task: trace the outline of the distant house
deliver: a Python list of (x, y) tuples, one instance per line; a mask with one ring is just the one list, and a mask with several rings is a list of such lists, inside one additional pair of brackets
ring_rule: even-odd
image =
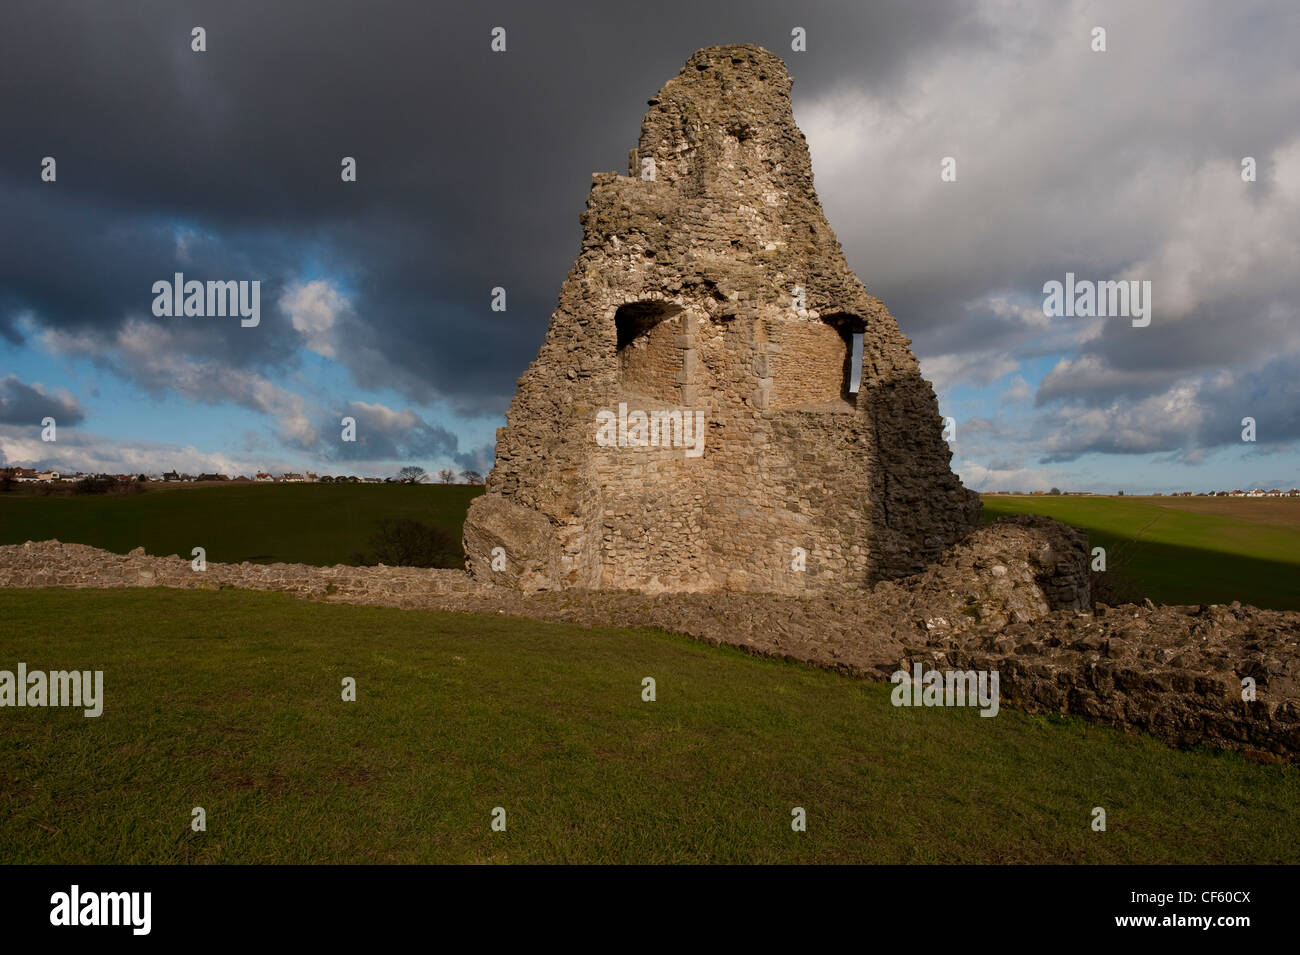
[(43, 482), (52, 482), (60, 480), (60, 473), (56, 471), (37, 472), (36, 480)]
[(301, 483), (305, 480), (302, 475), (294, 472), (288, 472), (281, 475), (277, 480), (281, 483)]
[(317, 474), (311, 472), (307, 472), (304, 476), (305, 482), (309, 483), (313, 483), (318, 482), (319, 478)]
[(181, 477), (179, 473), (174, 471), (169, 472), (164, 472), (161, 479), (165, 482), (171, 482), (180, 481)]
[(264, 472), (258, 472), (254, 479), (257, 482), (273, 482), (275, 479), (271, 474)]
[(213, 473), (205, 473), (198, 476), (198, 481), (230, 481), (229, 477), (223, 474)]

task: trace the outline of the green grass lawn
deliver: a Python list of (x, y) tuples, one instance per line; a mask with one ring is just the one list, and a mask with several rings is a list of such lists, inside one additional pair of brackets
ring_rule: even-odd
[(365, 551), (379, 519), (407, 517), (448, 530), (458, 542), (468, 503), (484, 489), (478, 486), (445, 485), (401, 485), (251, 484), (244, 485), (161, 488), (134, 495), (62, 495), (45, 497), (27, 493), (0, 494), (0, 545), (48, 539), (92, 545), (122, 554), (140, 545), (155, 557), (176, 554), (188, 557), (195, 546), (205, 547), (209, 562), (292, 562), (316, 565), (351, 563), (354, 552)]
[[(1172, 750), (1156, 740), (1068, 719), (1027, 716), (1005, 708), (992, 720), (965, 709), (892, 708), (888, 686), (714, 648), (655, 631), (590, 630), (515, 619), (309, 603), (278, 594), (152, 590), (82, 591), (48, 589), (0, 592), (0, 669), (103, 669), (105, 702), (100, 719), (63, 709), (0, 709), (0, 863), (349, 862), (956, 862), (1141, 863), (1300, 862), (1294, 819), (1300, 804), (1300, 770), (1252, 763), (1234, 753)], [(807, 809), (808, 832), (791, 832), (791, 808)], [(207, 810), (207, 832), (190, 831), (191, 808)], [(1106, 808), (1108, 832), (1089, 829), (1094, 806)], [(357, 679), (358, 702), (341, 701), (341, 680)], [(492, 809), (506, 808), (507, 832), (490, 831)], [(657, 679), (657, 702), (640, 700), (645, 675)]]
[(1046, 515), (1087, 530), (1091, 545), (1107, 548), (1107, 573), (1118, 575), (1131, 591), (1159, 602), (1179, 604), (1229, 603), (1235, 600), (1271, 609), (1300, 610), (1300, 501), (1257, 501), (1247, 500), (1048, 496), (985, 496), (984, 519), (988, 521), (1007, 514), (1026, 513)]

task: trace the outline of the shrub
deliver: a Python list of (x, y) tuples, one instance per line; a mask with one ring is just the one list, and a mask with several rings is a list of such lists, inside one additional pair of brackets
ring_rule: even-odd
[(382, 520), (378, 522), (378, 529), (369, 542), (374, 558), (363, 562), (367, 564), (380, 563), (392, 566), (443, 568), (459, 568), (464, 566), (464, 558), (459, 542), (446, 531), (408, 518)]

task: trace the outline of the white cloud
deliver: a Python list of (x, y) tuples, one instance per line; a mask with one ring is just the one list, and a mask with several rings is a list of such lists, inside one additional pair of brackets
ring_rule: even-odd
[(171, 392), (192, 401), (213, 404), (228, 402), (266, 414), (276, 419), (281, 439), (296, 448), (309, 448), (319, 440), (312, 422), (313, 414), (302, 396), (276, 385), (259, 373), (214, 360), (196, 361), (186, 357), (178, 333), (152, 322), (132, 318), (106, 337), (86, 332), (68, 334), (55, 329), (46, 330), (42, 335), (44, 346), (53, 353), (94, 359), (110, 367), (123, 377), (137, 382), (147, 389), (158, 393)]
[(304, 345), (310, 350), (327, 358), (336, 358), (338, 348), (337, 329), (341, 316), (352, 309), (350, 301), (326, 280), (315, 280), (310, 282), (289, 287), (279, 299), (280, 308), (289, 316), (293, 327), (300, 335)]
[(954, 462), (954, 470), (967, 487), (983, 492), (998, 491), (1047, 491), (1054, 487), (1073, 489), (1068, 475), (1060, 471), (1048, 469), (1020, 467), (999, 468), (987, 466), (972, 460), (963, 460), (959, 463)]
[(940, 391), (961, 383), (988, 385), (1019, 368), (1019, 362), (1009, 356), (995, 352), (952, 354), (928, 356), (920, 360), (922, 374)]
[(1155, 252), (1127, 268), (1123, 278), (1153, 281), (1154, 320), (1175, 321), (1199, 308), (1267, 296), (1291, 297), (1297, 289), (1296, 263), (1300, 257), (1300, 139), (1294, 139), (1266, 155), (1258, 157), (1262, 182), (1243, 183), (1237, 160), (1208, 161), (1189, 176), (1177, 178), (1171, 196), (1175, 211)]
[(224, 473), (232, 476), (242, 473), (252, 474), (261, 466), (258, 462), (221, 453), (202, 452), (193, 446), (181, 446), (165, 443), (111, 438), (79, 431), (61, 432), (57, 444), (44, 443), (28, 429), (0, 427), (0, 459), (6, 463), (30, 467), (51, 467), (70, 472), (126, 474), (157, 474), (171, 469), (184, 473)]
[(1011, 379), (1008, 387), (1001, 396), (1002, 403), (1010, 404), (1028, 401), (1033, 395), (1032, 388), (1024, 377), (1017, 375)]

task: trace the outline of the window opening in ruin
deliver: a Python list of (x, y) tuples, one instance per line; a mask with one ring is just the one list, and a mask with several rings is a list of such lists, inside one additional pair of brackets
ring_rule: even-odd
[(849, 394), (855, 394), (859, 391), (861, 380), (863, 349), (863, 332), (852, 332), (851, 366), (850, 371)]
[(678, 396), (683, 359), (683, 349), (679, 342), (681, 331), (676, 320), (682, 311), (682, 307), (669, 303), (649, 301), (630, 303), (622, 306), (615, 312), (616, 342), (620, 383), (625, 389), (663, 400), (675, 400)]
[(840, 353), (842, 364), (839, 392), (841, 398), (853, 404), (861, 385), (863, 365), (865, 322), (859, 317), (851, 313), (839, 312), (823, 315), (823, 322), (837, 331), (842, 344), (843, 349)]
[(679, 306), (652, 301), (626, 304), (618, 309), (615, 316), (617, 335), (617, 350), (621, 353), (638, 339), (647, 336), (656, 325), (665, 320), (676, 316), (682, 310)]

